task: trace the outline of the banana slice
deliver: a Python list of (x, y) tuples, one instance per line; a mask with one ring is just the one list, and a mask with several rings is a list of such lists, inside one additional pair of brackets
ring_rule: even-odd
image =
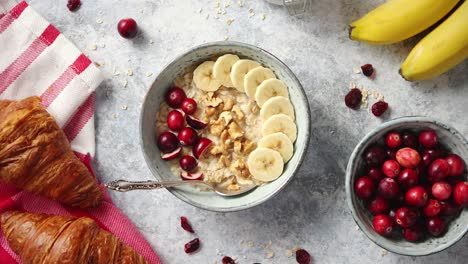
[(281, 132), (287, 135), (291, 141), (291, 142), (295, 142), (295, 141), (297, 137), (297, 127), (294, 121), (288, 116), (284, 114), (278, 114), (272, 116), (265, 121), (262, 126), (262, 136), (266, 136), (274, 133)]
[(264, 81), (257, 87), (257, 89), (255, 95), (255, 99), (259, 107), (263, 107), (261, 106), (269, 99), (276, 96), (282, 96), (288, 98), (289, 96), (288, 89), (286, 85), (283, 81), (276, 79), (269, 79)]
[(227, 54), (218, 58), (214, 64), (213, 69), (213, 74), (214, 78), (220, 82), (223, 86), (228, 87), (232, 87), (234, 86), (231, 80), (231, 78), (230, 74), (234, 63), (240, 60), (240, 58), (236, 55), (231, 54)]
[(277, 151), (281, 154), (284, 163), (285, 163), (292, 157), (294, 148), (292, 143), (288, 136), (281, 132), (276, 133), (270, 134), (260, 139), (258, 143), (258, 147), (271, 149)]
[(241, 92), (245, 92), (244, 85), (244, 78), (247, 73), (253, 69), (262, 65), (258, 64), (260, 63), (251, 60), (245, 59), (241, 59), (234, 63), (231, 70), (230, 76), (234, 87)]
[(253, 178), (261, 181), (268, 182), (272, 181), (278, 178), (282, 174), (284, 166), (283, 160), (279, 152), (271, 149), (265, 148), (258, 148), (253, 151), (250, 154), (247, 161), (248, 166)]
[(262, 67), (258, 67), (246, 73), (244, 80), (244, 86), (246, 94), (251, 98), (254, 100), (257, 87), (265, 80), (277, 77), (275, 75), (270, 69)]
[(213, 73), (213, 65), (216, 63), (213, 61), (205, 61), (196, 68), (193, 73), (193, 80), (197, 88), (198, 88), (204, 91), (211, 92), (218, 90), (220, 88), (221, 84), (218, 80), (214, 78)]
[(269, 99), (264, 103), (260, 111), (260, 115), (263, 120), (267, 120), (270, 117), (277, 114), (284, 114), (288, 116), (292, 119), (294, 120), (295, 119), (294, 108), (291, 103), (289, 99), (281, 96), (277, 96)]

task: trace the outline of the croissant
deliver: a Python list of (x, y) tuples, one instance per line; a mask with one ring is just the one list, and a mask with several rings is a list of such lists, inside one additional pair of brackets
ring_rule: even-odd
[(66, 136), (49, 113), (40, 106), (41, 99), (37, 97), (30, 97), (20, 101), (0, 100), (0, 179), (30, 192), (44, 196), (71, 206), (83, 208), (94, 207), (100, 204), (103, 194), (96, 181), (85, 166), (76, 156), (73, 152)]
[(124, 244), (116, 237), (112, 234), (100, 228), (92, 219), (85, 217), (77, 218), (66, 216), (52, 216), (44, 214), (37, 214), (14, 211), (7, 211), (1, 215), (0, 220), (3, 232), (12, 250), (19, 255), (25, 264), (45, 263), (84, 263), (93, 264), (126, 263), (139, 264), (148, 262), (132, 248)]

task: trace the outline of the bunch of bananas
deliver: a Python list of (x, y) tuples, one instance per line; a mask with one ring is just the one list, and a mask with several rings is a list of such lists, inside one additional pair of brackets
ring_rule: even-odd
[[(433, 25), (443, 18), (458, 4), (461, 0), (390, 0), (350, 25), (350, 39), (375, 44), (392, 44), (409, 38), (419, 33)], [(455, 11), (416, 45), (401, 66), (400, 73), (405, 79), (410, 81), (430, 79), (444, 73), (465, 60), (468, 56), (468, 0), (465, 0)]]

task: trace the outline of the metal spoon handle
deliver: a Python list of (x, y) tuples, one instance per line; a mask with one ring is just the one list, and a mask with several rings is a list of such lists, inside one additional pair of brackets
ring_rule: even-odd
[(199, 180), (187, 181), (168, 181), (164, 182), (152, 181), (151, 180), (147, 181), (136, 181), (116, 180), (105, 184), (105, 187), (117, 191), (121, 192), (125, 192), (135, 190), (145, 190), (158, 189), (172, 187), (182, 185), (203, 184), (209, 186), (204, 182)]

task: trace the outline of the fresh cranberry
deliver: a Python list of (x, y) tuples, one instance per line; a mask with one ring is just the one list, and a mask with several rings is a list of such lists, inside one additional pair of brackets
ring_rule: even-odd
[(456, 154), (449, 154), (445, 159), (447, 162), (449, 166), (449, 176), (458, 176), (462, 175), (465, 169), (465, 165), (463, 159), (459, 156)]
[(406, 192), (405, 196), (405, 200), (407, 204), (412, 206), (421, 207), (425, 206), (428, 200), (428, 194), (424, 188), (420, 186), (415, 186), (417, 187), (413, 187)]
[(346, 106), (352, 109), (356, 109), (360, 106), (362, 98), (362, 92), (357, 88), (352, 88), (345, 97), (345, 102)]
[(195, 145), (192, 150), (193, 155), (198, 159), (200, 159), (208, 148), (212, 145), (212, 141), (210, 139), (201, 137), (203, 138), (200, 138)]
[(365, 159), (368, 165), (372, 167), (379, 167), (383, 164), (387, 157), (386, 152), (382, 147), (377, 146), (373, 146), (368, 149), (365, 154)]
[(378, 189), (378, 194), (384, 198), (388, 199), (392, 199), (397, 197), (399, 193), (399, 188), (398, 184), (394, 179), (390, 178), (384, 178), (379, 182)]
[(67, 4), (67, 8), (72, 12), (77, 10), (80, 6), (81, 5), (81, 1), (79, 0), (68, 0)]
[(439, 201), (440, 205), (440, 215), (445, 216), (450, 216), (454, 215), (458, 213), (460, 209), (460, 207), (452, 201), (450, 200), (446, 200), (448, 201)]
[(188, 232), (193, 233), (194, 233), (194, 231), (192, 227), (188, 221), (188, 219), (184, 216), (182, 216), (181, 219), (181, 227)]
[(396, 154), (396, 159), (400, 165), (406, 168), (413, 168), (417, 167), (421, 160), (419, 153), (415, 150), (411, 148), (405, 147), (406, 148), (399, 149)]
[(428, 168), (428, 180), (432, 182), (434, 182), (442, 180), (448, 176), (450, 168), (448, 162), (444, 159), (437, 159), (431, 163)]
[(222, 259), (222, 264), (236, 264), (234, 260), (230, 257), (228, 256), (224, 256)]
[(185, 244), (184, 246), (184, 250), (186, 254), (192, 253), (199, 249), (200, 245), (200, 240), (197, 238), (196, 238), (191, 241)]
[(414, 242), (421, 240), (424, 236), (424, 230), (422, 226), (418, 224), (408, 228), (403, 229), (402, 232), (404, 237), (407, 241)]
[(371, 77), (372, 76), (374, 72), (374, 68), (373, 68), (372, 64), (366, 64), (361, 66), (361, 70), (364, 75), (368, 77)]
[(396, 148), (400, 146), (402, 142), (402, 138), (400, 134), (396, 132), (391, 132), (387, 134), (386, 139), (386, 145), (390, 148)]
[(389, 160), (385, 161), (382, 167), (382, 170), (383, 172), (387, 177), (394, 178), (398, 177), (401, 168), (400, 167), (399, 163), (393, 160)]
[(186, 95), (184, 91), (180, 88), (176, 87), (172, 87), (174, 88), (169, 89), (165, 96), (165, 100), (168, 105), (173, 108), (177, 108), (181, 107), (182, 102), (186, 99)]
[(404, 132), (402, 136), (402, 145), (403, 147), (416, 148), (418, 145), (418, 140), (416, 136), (413, 133), (409, 132)]
[(386, 150), (388, 158), (388, 159), (392, 160), (396, 160), (396, 156), (397, 150), (395, 149), (388, 149)]
[(181, 144), (185, 146), (193, 146), (196, 142), (198, 139), (198, 135), (194, 129), (189, 127), (184, 127), (178, 134), (178, 138)]
[(422, 159), (421, 163), (426, 167), (436, 159), (441, 158), (443, 154), (442, 151), (438, 150), (424, 150), (422, 155)]
[(392, 233), (394, 227), (394, 223), (392, 219), (387, 215), (383, 214), (379, 214), (381, 215), (376, 215), (373, 219), (373, 227), (376, 232), (381, 235), (386, 236)]
[(419, 176), (417, 172), (411, 169), (405, 169), (401, 171), (398, 177), (398, 181), (400, 185), (403, 189), (408, 189), (415, 186), (419, 183)]
[(311, 256), (310, 255), (307, 251), (303, 249), (300, 249), (296, 251), (296, 261), (300, 264), (309, 264), (311, 260)]
[(375, 190), (375, 184), (373, 180), (369, 177), (367, 176), (363, 176), (358, 179), (355, 184), (355, 191), (356, 195), (362, 199), (367, 199), (371, 197), (374, 194)]
[(167, 131), (162, 133), (161, 133), (158, 138), (157, 145), (160, 150), (165, 153), (168, 153), (173, 151), (177, 149), (178, 145), (178, 141), (177, 136), (176, 136), (172, 133)]
[(390, 206), (389, 202), (385, 199), (381, 197), (377, 197), (372, 201), (370, 202), (367, 208), (374, 215), (387, 213), (390, 207)]
[(431, 192), (434, 197), (440, 200), (445, 200), (449, 198), (452, 192), (452, 188), (451, 185), (446, 182), (442, 181), (438, 182), (437, 182), (432, 185)]
[(430, 217), (431, 216), (435, 216), (439, 214), (440, 210), (441, 210), (439, 201), (438, 200), (430, 199), (426, 206), (424, 207), (423, 211), (425, 215)]
[(437, 237), (441, 235), (445, 232), (445, 224), (443, 220), (437, 217), (430, 217), (426, 222), (426, 227), (429, 233), (432, 235)]
[(186, 115), (186, 120), (188, 125), (189, 125), (193, 128), (198, 130), (203, 129), (208, 125), (208, 123), (201, 120), (197, 118), (190, 115)]
[(182, 101), (181, 106), (182, 110), (187, 114), (190, 115), (196, 112), (197, 108), (197, 104), (194, 100), (190, 98), (186, 98), (186, 99)]
[(463, 207), (464, 207), (468, 206), (468, 181), (464, 181), (466, 182), (461, 182), (459, 183), (454, 187), (453, 194), (454, 201), (459, 205)]
[(124, 38), (130, 39), (135, 37), (136, 36), (138, 31), (138, 27), (136, 22), (134, 19), (130, 18), (124, 18), (126, 19), (121, 19), (118, 23), (117, 28), (120, 35)]
[(367, 175), (377, 183), (384, 177), (382, 172), (381, 169), (377, 168), (370, 168), (368, 171)]
[(374, 116), (379, 117), (385, 113), (388, 108), (388, 103), (383, 101), (378, 101), (372, 105), (371, 110), (374, 115)]
[(438, 143), (438, 140), (436, 132), (433, 130), (425, 130), (419, 134), (419, 143), (425, 148), (430, 149), (436, 147)]
[(197, 160), (193, 157), (188, 155), (184, 155), (179, 161), (179, 163), (182, 169), (186, 171), (191, 171), (197, 167)]
[(418, 218), (418, 215), (414, 209), (407, 207), (400, 207), (395, 213), (395, 221), (399, 226), (404, 227), (404, 228), (409, 227), (415, 224)]
[(185, 120), (183, 115), (180, 111), (176, 110), (171, 110), (173, 111), (170, 111), (167, 117), (167, 124), (169, 128), (170, 129), (174, 131), (178, 131), (184, 128), (185, 126)]

